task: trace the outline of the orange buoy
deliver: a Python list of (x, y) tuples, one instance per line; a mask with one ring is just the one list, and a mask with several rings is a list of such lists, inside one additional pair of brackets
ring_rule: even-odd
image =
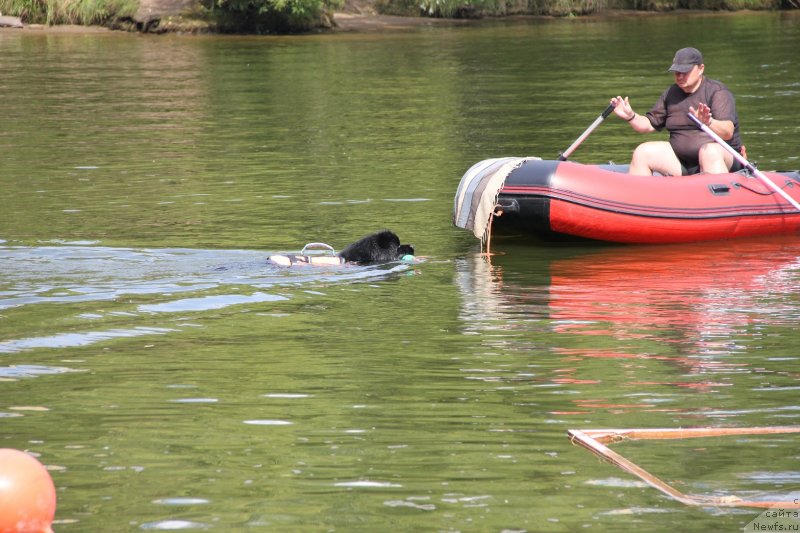
[(40, 462), (30, 455), (17, 449), (0, 449), (0, 533), (52, 533), (51, 525), (55, 514), (56, 502), (55, 488), (50, 474)]

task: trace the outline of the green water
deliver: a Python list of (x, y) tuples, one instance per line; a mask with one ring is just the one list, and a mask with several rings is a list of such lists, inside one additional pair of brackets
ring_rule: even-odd
[[(50, 467), (58, 492), (57, 532), (182, 530), (245, 531), (739, 531), (760, 513), (754, 509), (689, 509), (568, 442), (567, 429), (793, 425), (799, 415), (800, 243), (791, 237), (663, 247), (609, 247), (498, 242), (491, 265), (481, 258), (476, 240), (450, 225), (452, 198), (462, 173), (477, 160), (503, 155), (557, 156), (588, 126), (616, 94), (629, 95), (637, 111), (646, 111), (671, 78), (665, 71), (676, 47), (695, 45), (706, 53), (707, 73), (735, 91), (748, 155), (764, 170), (799, 168), (800, 16), (795, 12), (511, 22), (383, 34), (256, 38), (0, 32), (0, 446), (30, 450)], [(687, 493), (760, 499), (791, 498), (800, 487), (797, 438), (774, 436), (621, 444), (616, 447)], [(339, 247), (382, 227), (391, 227), (424, 258), (414, 265), (285, 270), (266, 265), (269, 252), (297, 250), (311, 240)], [(612, 116), (574, 154), (576, 161), (625, 161), (640, 138)]]

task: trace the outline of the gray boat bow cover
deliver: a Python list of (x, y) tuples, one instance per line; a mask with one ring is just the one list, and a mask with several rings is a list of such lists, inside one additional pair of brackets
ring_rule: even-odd
[(455, 226), (472, 231), (475, 236), (483, 242), (486, 241), (489, 222), (496, 206), (498, 194), (509, 174), (528, 160), (541, 159), (537, 157), (506, 157), (500, 158), (488, 159), (475, 164), (464, 174), (457, 190), (454, 201), (453, 222)]

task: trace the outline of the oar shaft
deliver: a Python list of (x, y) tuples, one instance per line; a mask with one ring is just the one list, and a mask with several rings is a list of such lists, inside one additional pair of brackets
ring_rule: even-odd
[(608, 106), (587, 129), (583, 132), (579, 138), (574, 141), (570, 147), (561, 154), (558, 158), (559, 161), (566, 161), (578, 147), (610, 114), (614, 110), (614, 105), (610, 104)]
[(750, 170), (754, 175), (765, 183), (769, 187), (786, 199), (786, 200), (800, 212), (800, 204), (793, 198), (759, 170), (738, 152), (734, 149), (708, 126), (704, 124), (692, 113), (688, 113), (689, 118), (695, 122), (700, 128), (703, 131), (730, 153), (738, 162)]

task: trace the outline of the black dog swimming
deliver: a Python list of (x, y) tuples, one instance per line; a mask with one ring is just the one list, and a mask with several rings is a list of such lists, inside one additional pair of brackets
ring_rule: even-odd
[(389, 230), (383, 230), (367, 236), (349, 245), (338, 254), (346, 262), (364, 265), (397, 261), (406, 256), (414, 256), (414, 246), (407, 244), (401, 244), (399, 237), (393, 232)]
[[(300, 264), (321, 266), (328, 265), (350, 264), (367, 265), (385, 263), (396, 261), (413, 259), (414, 249), (412, 245), (406, 244), (401, 244), (399, 237), (393, 232), (389, 230), (383, 230), (364, 237), (351, 244), (336, 255), (332, 247), (323, 243), (309, 243), (299, 255), (275, 255), (268, 257), (272, 263), (283, 266), (290, 266)], [(307, 250), (316, 250), (316, 253), (307, 252)]]

